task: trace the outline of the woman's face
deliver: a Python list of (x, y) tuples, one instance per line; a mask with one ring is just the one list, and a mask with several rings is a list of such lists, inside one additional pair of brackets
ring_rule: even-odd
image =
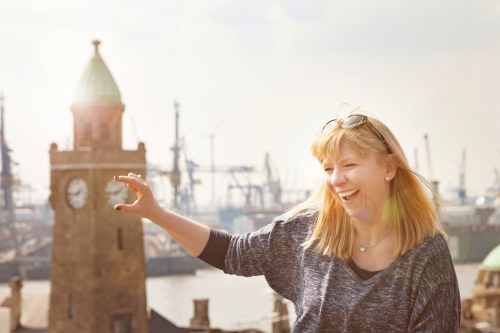
[[(371, 223), (383, 218), (383, 210), (390, 197), (390, 181), (394, 177), (396, 170), (395, 166), (377, 160), (375, 153), (370, 153), (365, 157), (361, 157), (351, 148), (347, 142), (343, 141), (340, 146), (340, 150), (338, 160), (328, 157), (323, 161), (322, 165), (325, 171), (324, 178), (326, 187), (333, 195), (336, 200), (342, 204), (348, 214), (356, 221)], [(387, 176), (390, 180), (385, 180)]]

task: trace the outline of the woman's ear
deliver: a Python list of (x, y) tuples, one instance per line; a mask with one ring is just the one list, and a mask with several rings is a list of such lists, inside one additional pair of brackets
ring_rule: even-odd
[(386, 156), (385, 167), (385, 179), (389, 181), (393, 179), (395, 177), (397, 170), (397, 162), (394, 154), (390, 154)]

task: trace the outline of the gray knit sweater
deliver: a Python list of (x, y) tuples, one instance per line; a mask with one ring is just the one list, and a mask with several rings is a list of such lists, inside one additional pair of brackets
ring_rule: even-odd
[(404, 255), (396, 259), (391, 265), (368, 280), (362, 280), (339, 258), (325, 256), (312, 249), (305, 250), (301, 245), (311, 234), (317, 214), (313, 212), (305, 212), (287, 221), (279, 217), (271, 224), (258, 231), (232, 238), (225, 259), (224, 273), (246, 276), (264, 275), (271, 288), (294, 304), (297, 317), (293, 327), (293, 333), (306, 332), (433, 332), (439, 333), (458, 332), (460, 321), (460, 299), (457, 279), (446, 242), (442, 236), (428, 237), (420, 244)]

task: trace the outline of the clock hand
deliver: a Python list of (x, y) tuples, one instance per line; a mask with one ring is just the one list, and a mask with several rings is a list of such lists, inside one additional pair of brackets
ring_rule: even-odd
[(76, 192), (74, 191), (69, 192), (68, 194), (72, 196), (78, 196), (80, 194), (81, 190), (81, 189), (77, 190)]

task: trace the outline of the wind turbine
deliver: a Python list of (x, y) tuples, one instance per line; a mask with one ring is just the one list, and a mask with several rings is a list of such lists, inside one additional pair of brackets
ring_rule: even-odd
[(212, 201), (211, 206), (216, 207), (215, 185), (215, 174), (214, 153), (214, 142), (215, 136), (218, 130), (224, 119), (223, 117), (219, 122), (214, 128), (212, 132), (208, 137), (210, 138), (211, 148), (211, 175), (212, 197)]

